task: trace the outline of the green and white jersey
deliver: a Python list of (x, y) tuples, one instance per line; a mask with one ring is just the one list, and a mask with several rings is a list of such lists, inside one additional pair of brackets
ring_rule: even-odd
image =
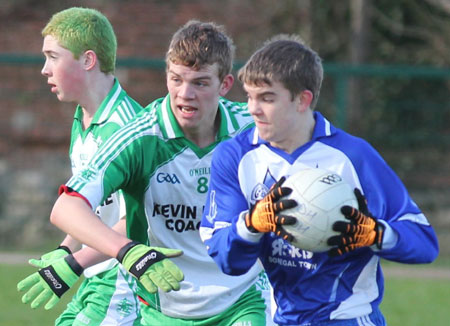
[[(80, 105), (76, 109), (71, 134), (71, 142), (69, 152), (73, 175), (86, 168), (87, 165), (100, 146), (112, 135), (136, 115), (142, 108), (139, 104), (127, 95), (116, 79), (112, 88), (101, 104), (94, 116), (91, 123), (88, 128), (84, 129), (82, 124), (83, 118), (83, 111)], [(113, 226), (125, 213), (125, 207), (123, 199), (120, 193), (113, 193), (101, 203), (103, 204), (97, 206), (96, 213), (106, 225)], [(115, 259), (111, 259), (85, 270), (84, 275), (87, 277), (93, 276), (110, 268), (117, 263)]]
[(153, 102), (131, 122), (111, 137), (97, 153), (87, 168), (66, 184), (83, 196), (95, 207), (113, 192), (122, 189), (127, 203), (127, 216), (128, 234), (131, 239), (155, 246), (182, 249), (185, 254), (171, 260), (179, 266), (184, 273), (185, 277), (180, 290), (167, 293), (161, 291), (156, 295), (152, 295), (141, 288), (138, 294), (166, 315), (177, 318), (193, 319), (213, 316), (225, 310), (238, 300), (241, 295), (255, 283), (261, 268), (257, 263), (247, 274), (240, 276), (229, 276), (221, 272), (215, 263), (209, 256), (198, 233), (207, 194), (212, 154), (218, 144), (252, 125), (254, 121), (248, 112), (245, 104), (234, 103), (222, 98), (219, 102), (219, 110), (221, 121), (215, 142), (205, 148), (199, 148), (185, 137), (170, 108), (170, 100), (167, 96)]

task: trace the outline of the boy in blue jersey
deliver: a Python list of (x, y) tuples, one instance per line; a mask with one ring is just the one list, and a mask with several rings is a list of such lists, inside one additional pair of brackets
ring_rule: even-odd
[[(59, 101), (77, 104), (72, 128), (69, 154), (73, 175), (82, 170), (101, 144), (129, 121), (143, 108), (128, 95), (114, 76), (117, 45), (115, 33), (108, 19), (96, 9), (73, 7), (54, 14), (42, 31), (43, 41), (42, 51), (46, 60), (41, 72), (56, 95)], [(86, 325), (93, 326), (111, 324), (125, 326), (139, 325), (140, 317), (140, 306), (135, 291), (137, 286), (135, 279), (121, 267), (116, 259), (110, 259), (84, 270), (85, 277), (76, 294), (65, 310), (56, 321), (55, 325)], [(39, 272), (34, 273), (18, 284), (19, 291), (26, 291), (21, 300), (35, 308), (45, 304), (45, 309), (53, 309), (64, 291), (60, 290), (57, 296), (46, 286), (47, 282), (54, 284), (56, 289), (63, 289), (50, 266), (58, 261), (59, 270), (70, 276), (69, 286), (77, 280), (82, 270), (73, 259), (71, 253), (77, 251), (80, 245), (78, 241), (68, 235), (57, 249), (45, 254), (39, 259), (31, 259), (30, 264), (40, 268)], [(114, 226), (125, 235), (125, 210), (121, 194), (117, 191), (96, 208), (96, 214), (106, 225)], [(89, 247), (78, 252), (89, 252)]]
[[(272, 321), (266, 298), (269, 289), (260, 264), (256, 263), (243, 275), (232, 277), (223, 273), (208, 255), (199, 235), (199, 228), (207, 192), (211, 158), (217, 145), (253, 125), (253, 120), (244, 103), (235, 103), (224, 98), (232, 86), (235, 79), (231, 73), (234, 45), (221, 26), (191, 20), (174, 34), (166, 55), (166, 68), (168, 95), (153, 102), (107, 141), (96, 153), (87, 167), (64, 185), (52, 212), (51, 221), (66, 232), (105, 254), (118, 258), (127, 269), (141, 281), (137, 292), (141, 300), (142, 325), (205, 326), (271, 325)], [(133, 242), (98, 222), (91, 209), (118, 189), (122, 189), (126, 202), (128, 235)], [(87, 266), (90, 260), (73, 254), (81, 266)], [(143, 281), (141, 269), (149, 269), (147, 275), (153, 283)], [(170, 250), (162, 248), (178, 248), (184, 251)], [(71, 217), (66, 216), (65, 211), (71, 211)], [(159, 247), (150, 249), (147, 244)]]
[[(385, 319), (378, 308), (383, 296), (383, 277), (379, 258), (405, 263), (429, 263), (438, 256), (438, 243), (434, 231), (397, 176), (375, 150), (366, 142), (335, 127), (318, 112), (313, 111), (318, 99), (323, 75), (321, 58), (297, 37), (281, 35), (269, 41), (253, 55), (238, 74), (248, 96), (249, 111), (255, 120), (255, 127), (218, 146), (212, 160), (210, 186), (201, 226), (201, 235), (209, 254), (226, 274), (235, 275), (243, 274), (259, 259), (262, 263), (272, 284), (277, 305), (274, 321), (280, 325), (385, 325)], [(349, 222), (336, 223), (333, 227), (340, 234), (327, 240), (332, 250), (324, 253), (314, 253), (296, 248), (289, 243), (291, 236), (283, 229), (283, 225), (292, 224), (295, 218), (283, 215), (283, 210), (295, 206), (297, 202), (282, 198), (293, 190), (282, 186), (284, 178), (300, 170), (311, 167), (329, 170), (338, 174), (355, 188), (360, 210), (343, 206), (342, 211)]]

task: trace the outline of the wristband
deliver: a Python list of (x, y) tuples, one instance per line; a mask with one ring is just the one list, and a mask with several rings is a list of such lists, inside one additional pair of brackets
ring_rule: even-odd
[(78, 275), (80, 277), (84, 269), (81, 265), (77, 262), (72, 254), (70, 254), (64, 258), (67, 263), (74, 273)]
[(61, 249), (67, 252), (69, 255), (73, 253), (72, 252), (69, 247), (62, 245), (59, 246), (55, 249)]
[(122, 247), (119, 251), (116, 258), (121, 264), (123, 260), (123, 259), (128, 251), (133, 247), (139, 244), (139, 242), (135, 241), (131, 241)]

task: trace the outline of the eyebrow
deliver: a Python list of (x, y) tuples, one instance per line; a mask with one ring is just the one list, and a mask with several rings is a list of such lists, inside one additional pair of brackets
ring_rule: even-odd
[(42, 53), (45, 54), (57, 54), (57, 52), (52, 50), (43, 50)]
[[(206, 76), (200, 76), (192, 79), (193, 81), (204, 80), (210, 80), (213, 78), (210, 76), (204, 75)], [(181, 77), (181, 75), (171, 70), (169, 70), (168, 73), (170, 73), (178, 77)]]
[(257, 95), (259, 96), (274, 95), (276, 95), (276, 93), (272, 91), (267, 91), (263, 92)]
[[(265, 91), (261, 93), (257, 93), (256, 96), (256, 98), (262, 98), (266, 96), (276, 96), (276, 93), (272, 91)], [(247, 93), (248, 95), (248, 92)]]

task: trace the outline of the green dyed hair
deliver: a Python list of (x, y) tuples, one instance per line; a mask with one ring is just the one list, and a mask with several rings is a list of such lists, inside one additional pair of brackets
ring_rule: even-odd
[(116, 60), (117, 42), (113, 28), (108, 19), (101, 13), (94, 9), (77, 7), (73, 7), (54, 14), (42, 31), (42, 37), (50, 35), (57, 39), (60, 45), (73, 53), (75, 59), (79, 58), (81, 54), (88, 50), (94, 51), (99, 59), (100, 69), (103, 73), (114, 73)]

